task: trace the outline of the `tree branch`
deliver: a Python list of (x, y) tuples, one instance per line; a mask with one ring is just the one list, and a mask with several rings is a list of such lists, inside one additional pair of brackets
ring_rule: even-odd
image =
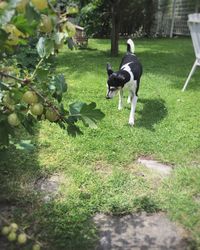
[(60, 16), (60, 12), (55, 9), (57, 8), (53, 8), (55, 7), (49, 2), (51, 1), (48, 0), (48, 4), (51, 10), (59, 17)]
[[(22, 230), (20, 228), (16, 229), (21, 233), (25, 233), (27, 238), (34, 241), (36, 243), (41, 246), (43, 245), (33, 237), (27, 234)], [(11, 224), (10, 223), (9, 221), (2, 216), (0, 214), (0, 218), (3, 222), (4, 223), (7, 225)]]
[(3, 72), (0, 72), (0, 75), (3, 77), (14, 79), (14, 80), (22, 82), (25, 80), (8, 74)]

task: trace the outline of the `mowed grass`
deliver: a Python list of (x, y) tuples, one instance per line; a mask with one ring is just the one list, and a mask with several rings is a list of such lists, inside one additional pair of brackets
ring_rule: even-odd
[[(10, 149), (1, 161), (0, 186), (2, 192), (0, 196), (2, 202), (6, 201), (17, 206), (12, 215), (19, 224), (30, 227), (30, 231), (38, 235), (39, 239), (45, 243), (44, 248), (49, 249), (94, 249), (96, 237), (96, 230), (91, 219), (95, 213), (100, 212), (122, 214), (144, 210), (150, 212), (165, 211), (171, 219), (179, 223), (189, 231), (195, 242), (195, 248), (200, 247), (200, 204), (199, 200), (200, 188), (200, 73), (197, 69), (185, 92), (180, 92), (195, 59), (191, 40), (184, 38), (178, 39), (161, 39), (135, 40), (136, 53), (143, 65), (144, 72), (142, 77), (135, 119), (135, 125), (132, 129), (128, 124), (130, 109), (124, 97), (124, 108), (121, 112), (117, 110), (118, 97), (109, 101), (105, 99), (107, 75), (106, 70), (106, 63), (110, 61), (114, 70), (118, 69), (122, 57), (126, 49), (126, 40), (120, 41), (120, 53), (118, 57), (114, 58), (109, 55), (110, 44), (109, 40), (89, 40), (89, 49), (70, 51), (66, 48), (62, 50), (58, 57), (57, 71), (64, 74), (68, 83), (68, 92), (64, 97), (64, 102), (67, 106), (74, 101), (93, 102), (105, 113), (105, 119), (98, 124), (98, 128), (94, 130), (81, 126), (83, 135), (74, 138), (69, 136), (56, 125), (45, 122), (41, 123), (34, 139), (36, 148), (32, 155)], [(34, 188), (35, 179), (57, 173), (62, 176), (62, 182), (60, 186), (59, 195), (54, 201), (44, 204)], [(172, 175), (164, 180), (157, 174), (150, 171), (139, 165), (136, 161), (139, 156), (147, 156), (162, 162), (168, 163), (174, 167)]]

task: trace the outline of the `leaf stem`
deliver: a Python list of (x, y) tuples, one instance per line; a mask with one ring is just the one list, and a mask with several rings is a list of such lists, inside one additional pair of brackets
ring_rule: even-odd
[(44, 59), (45, 58), (41, 58), (37, 65), (36, 66), (34, 72), (33, 71), (32, 75), (30, 79), (33, 80), (38, 69), (42, 63)]

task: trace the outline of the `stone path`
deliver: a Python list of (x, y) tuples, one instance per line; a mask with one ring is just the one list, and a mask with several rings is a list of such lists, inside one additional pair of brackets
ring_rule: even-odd
[(141, 164), (148, 168), (161, 174), (163, 177), (168, 176), (170, 175), (172, 171), (172, 167), (168, 165), (160, 163), (154, 160), (145, 158), (146, 157), (141, 157), (136, 161)]
[(58, 175), (59, 174), (55, 174), (47, 178), (43, 178), (39, 179), (35, 182), (35, 186), (36, 190), (40, 193), (44, 202), (48, 202), (55, 198), (58, 193), (59, 187), (62, 181), (62, 176)]
[[(97, 214), (93, 219), (99, 233), (99, 240), (95, 250), (187, 250), (196, 249), (191, 247), (190, 237), (184, 229), (171, 222), (168, 218), (164, 213), (160, 213), (148, 214), (145, 212), (139, 213), (122, 216), (118, 216), (101, 214)], [(147, 157), (140, 157), (137, 161), (138, 163), (159, 174), (163, 178), (168, 177), (171, 173), (173, 169), (171, 166), (160, 163)]]
[(188, 244), (187, 234), (184, 230), (173, 223), (169, 221), (169, 220), (164, 213), (160, 213), (148, 215), (148, 214), (144, 212), (139, 214), (134, 214), (122, 216), (114, 216), (102, 214), (97, 214), (93, 219), (99, 231), (99, 242), (95, 249), (96, 250), (187, 250), (191, 249)]

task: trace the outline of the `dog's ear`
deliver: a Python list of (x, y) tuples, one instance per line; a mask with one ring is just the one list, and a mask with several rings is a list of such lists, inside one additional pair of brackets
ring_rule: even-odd
[(113, 72), (112, 68), (111, 67), (110, 63), (107, 63), (107, 73), (109, 77)]

